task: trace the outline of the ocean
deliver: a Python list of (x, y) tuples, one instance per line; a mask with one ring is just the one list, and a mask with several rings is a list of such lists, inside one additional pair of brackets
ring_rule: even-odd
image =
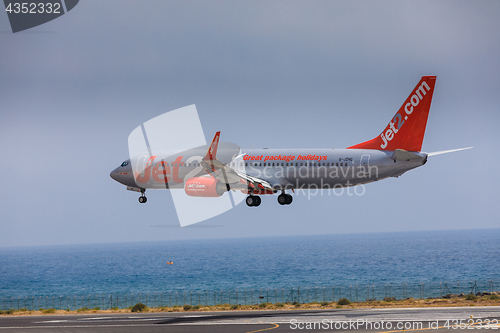
[(245, 303), (285, 301), (291, 297), (302, 301), (331, 300), (346, 297), (352, 300), (369, 298), (437, 296), (441, 294), (497, 290), (500, 282), (500, 229), (482, 230), (435, 231), (388, 233), (274, 237), (101, 244), (0, 248), (0, 308), (16, 307), (16, 303), (24, 303), (37, 308), (36, 302), (52, 302), (54, 306), (77, 308), (84, 305), (87, 300), (94, 299), (94, 306), (102, 298), (102, 306), (106, 307), (104, 299), (113, 301), (117, 296), (121, 305), (149, 297), (147, 302), (169, 303), (243, 303), (243, 294)]

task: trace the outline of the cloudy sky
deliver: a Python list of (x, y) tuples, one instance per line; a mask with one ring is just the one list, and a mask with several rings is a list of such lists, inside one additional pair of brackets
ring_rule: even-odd
[[(72, 11), (55, 20), (24, 32), (12, 34), (6, 13), (0, 15), (0, 172), (3, 176), (0, 194), (0, 246), (167, 240), (206, 238), (483, 228), (499, 228), (498, 177), (500, 130), (500, 1), (170, 1), (82, 0)], [(224, 141), (234, 142), (242, 147), (297, 148), (343, 148), (378, 136), (423, 75), (438, 75), (423, 148), (427, 152), (473, 146), (473, 150), (434, 157), (424, 166), (395, 179), (367, 185), (364, 196), (335, 195), (297, 196), (291, 206), (280, 206), (274, 197), (263, 197), (260, 208), (249, 208), (243, 205), (191, 228), (173, 228), (178, 222), (169, 191), (148, 191), (148, 204), (138, 204), (137, 196), (110, 178), (108, 173), (128, 157), (127, 137), (134, 128), (157, 115), (188, 105), (196, 104), (207, 141), (220, 129)]]

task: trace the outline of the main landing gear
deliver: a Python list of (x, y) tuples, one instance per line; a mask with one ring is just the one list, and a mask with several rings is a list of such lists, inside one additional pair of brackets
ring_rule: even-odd
[(260, 205), (261, 203), (261, 198), (258, 196), (253, 195), (249, 195), (246, 199), (246, 204), (250, 207), (256, 207)]
[(283, 193), (279, 195), (277, 200), (280, 205), (287, 205), (292, 203), (293, 199), (291, 195), (286, 193), (282, 192)]
[(147, 201), (147, 199), (145, 195), (145, 190), (141, 190), (141, 195), (138, 200), (141, 203), (146, 203)]
[[(256, 207), (260, 205), (261, 203), (261, 198), (258, 196), (250, 194), (246, 199), (246, 204), (250, 207)], [(292, 203), (293, 199), (293, 197), (289, 194), (282, 192), (283, 193), (278, 196), (278, 203), (281, 205), (288, 205)]]

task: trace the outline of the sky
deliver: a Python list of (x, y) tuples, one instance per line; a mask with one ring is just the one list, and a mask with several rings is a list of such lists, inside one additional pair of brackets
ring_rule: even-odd
[[(26, 31), (12, 34), (6, 13), (0, 15), (0, 172), (3, 176), (0, 194), (0, 246), (19, 246), (297, 235), (500, 228), (497, 192), (500, 178), (495, 170), (500, 163), (497, 145), (500, 141), (500, 20), (500, 1), (214, 1), (82, 0), (72, 11), (55, 20)], [(249, 208), (244, 204), (192, 227), (180, 228), (169, 191), (148, 191), (148, 204), (138, 204), (138, 196), (110, 178), (108, 173), (128, 157), (127, 138), (132, 130), (147, 120), (180, 107), (195, 104), (208, 142), (219, 129), (222, 141), (236, 142), (241, 148), (343, 148), (373, 138), (382, 131), (423, 75), (437, 75), (437, 79), (423, 147), (427, 152), (474, 146), (473, 150), (431, 157), (426, 165), (396, 178), (366, 185), (363, 195), (334, 194), (310, 197), (299, 194), (290, 206), (279, 206), (275, 196), (264, 196), (260, 208)]]

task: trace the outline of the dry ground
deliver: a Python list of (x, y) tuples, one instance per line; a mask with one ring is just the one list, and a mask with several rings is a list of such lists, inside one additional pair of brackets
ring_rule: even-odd
[[(348, 305), (338, 305), (337, 302), (314, 302), (303, 304), (277, 303), (265, 303), (253, 305), (233, 305), (225, 304), (213, 306), (193, 306), (195, 307), (183, 306), (147, 308), (146, 312), (174, 312), (197, 311), (237, 311), (242, 310), (246, 311), (251, 310), (293, 310), (316, 309), (352, 309), (387, 308), (435, 307), (481, 306), (500, 306), (500, 299), (491, 299), (491, 296), (481, 296), (474, 300), (466, 300), (465, 297), (458, 297), (447, 299), (415, 299), (380, 301), (376, 301), (354, 302)], [(18, 310), (0, 311), (0, 316), (52, 315), (98, 314), (125, 313), (131, 313), (131, 307), (124, 309), (105, 310), (91, 309), (81, 309), (74, 311), (47, 309), (48, 310), (41, 309), (36, 311), (22, 310)]]

